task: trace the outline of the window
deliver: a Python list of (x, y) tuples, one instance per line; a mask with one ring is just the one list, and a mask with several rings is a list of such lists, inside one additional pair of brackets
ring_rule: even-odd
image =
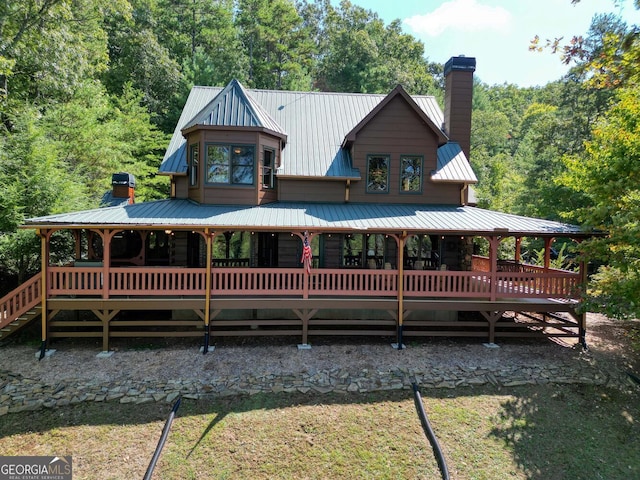
[(400, 176), (401, 181), (400, 192), (419, 193), (422, 191), (423, 163), (423, 158), (420, 156), (402, 156), (400, 160), (400, 169), (401, 167)]
[(262, 174), (262, 184), (263, 188), (268, 189), (275, 189), (275, 181), (274, 174), (275, 166), (274, 162), (275, 158), (275, 154), (274, 150), (269, 149), (265, 148), (263, 151)]
[(386, 259), (386, 239), (384, 235), (380, 234), (346, 234), (343, 236), (342, 251), (342, 266), (349, 268), (359, 268), (380, 269), (384, 268)]
[(389, 189), (389, 155), (369, 155), (367, 158), (367, 193), (388, 193)]
[(252, 237), (249, 232), (224, 232), (224, 234), (217, 234), (214, 238), (212, 255), (213, 255), (212, 261), (214, 267), (249, 267), (251, 263)]
[(405, 241), (404, 250), (404, 262), (405, 268), (421, 270), (424, 269), (437, 269), (440, 265), (439, 249), (437, 236), (432, 237), (425, 234), (409, 235)]
[(206, 182), (209, 184), (219, 184), (252, 185), (254, 182), (254, 156), (255, 146), (221, 145), (207, 145), (206, 168)]
[(345, 267), (351, 267), (362, 268), (363, 252), (363, 234), (346, 234), (343, 238), (342, 261), (342, 265)]
[(198, 166), (199, 162), (198, 158), (199, 150), (199, 144), (194, 144), (189, 146), (189, 186), (196, 186), (198, 182)]

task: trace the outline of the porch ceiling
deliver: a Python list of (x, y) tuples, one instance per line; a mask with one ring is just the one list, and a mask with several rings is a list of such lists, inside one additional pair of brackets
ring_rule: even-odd
[(466, 206), (399, 204), (358, 204), (274, 203), (259, 206), (202, 205), (187, 200), (172, 199), (31, 218), (25, 221), (24, 228), (59, 228), (122, 227), (128, 229), (139, 229), (151, 227), (188, 230), (204, 228), (232, 230), (281, 231), (350, 231), (359, 230), (373, 233), (416, 232), (447, 234), (475, 234), (521, 236), (562, 236), (581, 237), (592, 236), (594, 232), (585, 232), (578, 226), (558, 222), (513, 215)]

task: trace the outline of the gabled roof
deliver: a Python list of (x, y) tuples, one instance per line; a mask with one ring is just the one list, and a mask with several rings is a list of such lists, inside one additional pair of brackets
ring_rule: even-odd
[(309, 230), (331, 232), (360, 230), (364, 232), (417, 232), (459, 235), (468, 234), (488, 234), (536, 236), (589, 236), (580, 227), (563, 223), (508, 214), (466, 206), (442, 205), (390, 204), (321, 204), (280, 202), (257, 206), (238, 206), (198, 204), (189, 200), (171, 199), (32, 218), (26, 221), (25, 227), (32, 228), (60, 227), (65, 228), (85, 228), (92, 225), (109, 226), (121, 226), (125, 228), (170, 228), (174, 229), (213, 228), (221, 230), (292, 231)]
[(358, 133), (374, 118), (396, 97), (402, 97), (407, 103), (418, 115), (434, 133), (438, 138), (440, 144), (447, 142), (448, 138), (441, 129), (416, 103), (408, 94), (401, 85), (397, 85), (385, 98), (346, 135), (341, 146), (347, 147), (355, 141)]
[[(277, 172), (280, 177), (316, 177), (361, 179), (360, 171), (352, 167), (348, 150), (341, 147), (344, 138), (351, 131), (389, 95), (367, 94), (281, 91), (247, 89), (246, 93), (254, 104), (258, 104), (287, 134), (287, 146), (282, 150), (281, 165)], [(160, 174), (186, 174), (187, 170), (185, 139), (181, 131), (190, 125), (195, 118), (207, 111), (208, 107), (222, 91), (221, 87), (196, 87), (191, 90), (188, 98), (160, 167)], [(421, 113), (427, 117), (434, 126), (442, 125), (445, 117), (433, 96), (411, 96), (412, 100)]]
[(463, 180), (466, 183), (477, 183), (477, 178), (468, 161), (460, 145), (456, 142), (451, 141), (439, 147), (437, 153), (437, 169), (431, 173), (431, 180), (439, 182), (454, 182), (458, 183)]
[(286, 132), (270, 115), (262, 106), (251, 97), (239, 81), (234, 79), (221, 91), (193, 118), (184, 126), (183, 131), (195, 126), (245, 127), (262, 128), (286, 140)]

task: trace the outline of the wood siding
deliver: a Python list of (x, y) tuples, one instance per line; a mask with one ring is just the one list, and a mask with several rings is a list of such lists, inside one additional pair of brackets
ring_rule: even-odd
[[(430, 182), (429, 173), (437, 168), (437, 157), (438, 139), (434, 132), (424, 124), (413, 108), (402, 98), (397, 96), (359, 132), (352, 149), (353, 166), (361, 171), (362, 181), (352, 183), (350, 197), (352, 202), (396, 203), (460, 204), (460, 189), (463, 184), (441, 184)], [(389, 192), (382, 194), (367, 193), (367, 156), (373, 154), (390, 155), (389, 178)], [(420, 194), (400, 192), (400, 159), (402, 155), (423, 156), (423, 188)]]
[(299, 201), (304, 202), (343, 203), (345, 200), (345, 191), (346, 181), (327, 181), (287, 179), (280, 179), (278, 187), (278, 197), (279, 201), (287, 201), (292, 202)]
[(184, 176), (172, 175), (172, 198), (183, 199), (189, 198), (188, 176)]
[(299, 237), (285, 234), (279, 234), (278, 243), (278, 267), (291, 268), (301, 267), (302, 265), (300, 261), (301, 257), (301, 241)]

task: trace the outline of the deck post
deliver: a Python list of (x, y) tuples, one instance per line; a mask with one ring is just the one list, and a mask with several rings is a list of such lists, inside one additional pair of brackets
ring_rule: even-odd
[(212, 269), (212, 244), (215, 233), (211, 234), (208, 228), (205, 229), (206, 249), (206, 266), (205, 289), (205, 307), (204, 316), (205, 330), (203, 350), (203, 354), (208, 353), (209, 341), (209, 336), (211, 312), (210, 313), (211, 299)]
[(102, 236), (103, 242), (103, 276), (102, 280), (103, 284), (102, 298), (106, 299), (109, 298), (110, 282), (110, 246), (111, 241), (116, 232), (105, 229)]
[(490, 285), (490, 295), (491, 301), (496, 301), (497, 297), (497, 264), (498, 250), (500, 241), (500, 237), (493, 236), (489, 238), (490, 244), (490, 276), (491, 280)]
[(41, 273), (42, 277), (41, 284), (41, 344), (39, 360), (42, 360), (45, 356), (46, 346), (48, 338), (47, 337), (48, 328), (47, 321), (47, 294), (48, 286), (47, 282), (49, 258), (49, 241), (50, 233), (47, 231), (42, 231), (38, 230), (37, 232), (41, 239)]
[[(586, 311), (581, 313), (576, 313), (578, 320), (578, 324), (579, 342), (583, 349), (587, 350), (588, 348), (586, 341)], [(581, 300), (587, 295), (588, 275), (588, 267), (586, 261), (582, 260), (579, 264), (579, 269), (581, 280), (581, 295), (580, 293)]]
[(398, 312), (397, 335), (397, 349), (400, 350), (403, 348), (403, 319), (404, 307), (403, 303), (404, 287), (404, 247), (406, 236), (406, 232), (403, 232), (401, 236), (398, 239)]
[(544, 239), (544, 267), (545, 271), (548, 271), (550, 267), (551, 253), (551, 244), (554, 239), (551, 237), (549, 237)]

